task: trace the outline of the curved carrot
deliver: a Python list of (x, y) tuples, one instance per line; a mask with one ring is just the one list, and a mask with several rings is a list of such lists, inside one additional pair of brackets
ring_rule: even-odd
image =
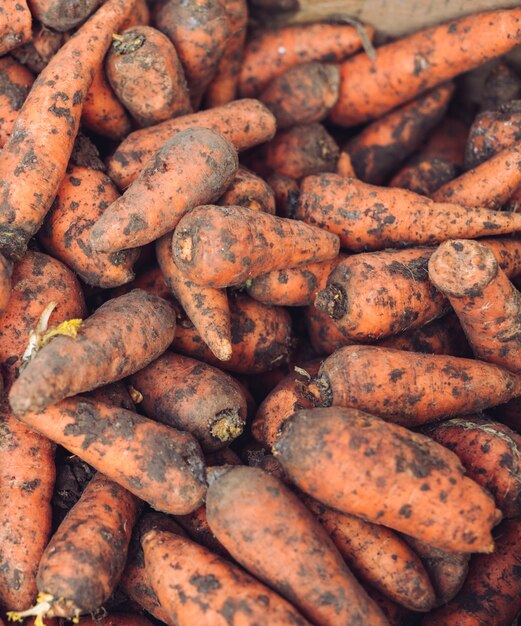
[(428, 196), (434, 195), (436, 191), (456, 178), (459, 172), (454, 164), (444, 159), (427, 155), (421, 154), (411, 159), (402, 169), (401, 168), (389, 183), (389, 187), (396, 187), (408, 190), (421, 195)]
[[(0, 185), (3, 195), (4, 209), (0, 218), (0, 250), (8, 257), (21, 258), (31, 237), (39, 228), (54, 199), (66, 169), (78, 129), (83, 103), (92, 80), (93, 73), (100, 64), (111, 40), (111, 34), (125, 18), (133, 3), (125, 0), (107, 0), (96, 13), (56, 54), (39, 76), (18, 115), (11, 137), (0, 154)], [(66, 81), (56, 79), (56, 75), (69, 77)]]
[(235, 177), (217, 203), (223, 206), (239, 206), (272, 214), (276, 214), (275, 197), (274, 192), (268, 183), (248, 169), (240, 165), (235, 176)]
[(517, 45), (521, 30), (521, 9), (512, 9), (483, 12), (461, 18), (416, 33), (378, 48), (375, 62), (362, 52), (341, 64), (340, 97), (330, 116), (334, 123), (346, 126), (353, 126), (382, 115), (426, 90), (507, 52)]
[(32, 18), (31, 13), (27, 5), (27, 0), (4, 0), (0, 14), (0, 57), (13, 49), (27, 42), (31, 39), (32, 35), (31, 24), (32, 26)]
[(13, 126), (34, 81), (34, 77), (30, 71), (9, 55), (0, 58), (0, 84), (2, 88), (0, 95), (0, 148), (3, 147), (11, 135)]
[(267, 178), (267, 182), (273, 190), (275, 196), (276, 214), (282, 217), (290, 217), (291, 215), (293, 205), (298, 198), (299, 194), (299, 186), (297, 181), (289, 176), (278, 173), (274, 173)]
[[(334, 408), (298, 411), (285, 422), (280, 436), (274, 447), (274, 452), (294, 484), (304, 492), (330, 507), (411, 535), (444, 550), (466, 552), (492, 552), (494, 547), (490, 529), (502, 518), (491, 496), (473, 481), (467, 478), (457, 456), (427, 437), (358, 410)], [(381, 460), (374, 463), (373, 455)]]

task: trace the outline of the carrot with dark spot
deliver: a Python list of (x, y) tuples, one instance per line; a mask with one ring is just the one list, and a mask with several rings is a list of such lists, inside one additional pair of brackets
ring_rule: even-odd
[(4, 0), (0, 13), (0, 57), (13, 49), (27, 42), (31, 39), (32, 33), (31, 27), (32, 23), (32, 16), (27, 4), (27, 0)]
[(48, 27), (58, 31), (68, 31), (82, 24), (98, 7), (101, 3), (101, 0), (84, 0), (72, 3), (65, 0), (28, 0), (33, 16), (39, 21)]
[(235, 176), (235, 177), (217, 203), (223, 206), (240, 206), (272, 214), (276, 214), (275, 197), (274, 192), (268, 183), (248, 169), (240, 165)]
[(388, 186), (402, 188), (424, 196), (432, 196), (437, 190), (457, 177), (459, 171), (453, 164), (446, 160), (421, 153), (414, 157), (401, 169), (397, 173), (391, 180)]
[(11, 135), (14, 124), (34, 81), (34, 77), (30, 71), (20, 63), (10, 56), (0, 57), (0, 148), (3, 147)]

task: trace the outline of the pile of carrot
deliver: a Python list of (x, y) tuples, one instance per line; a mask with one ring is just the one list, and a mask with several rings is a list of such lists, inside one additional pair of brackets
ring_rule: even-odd
[[(248, 15), (264, 2), (240, 0), (3, 0), (0, 17), (0, 624), (117, 626), (513, 626), (521, 612), (521, 70), (512, 51), (521, 44), (521, 8), (471, 14), (382, 45), (372, 26), (334, 15), (326, 22), (266, 28)], [(464, 97), (469, 78), (483, 85), (475, 98)]]

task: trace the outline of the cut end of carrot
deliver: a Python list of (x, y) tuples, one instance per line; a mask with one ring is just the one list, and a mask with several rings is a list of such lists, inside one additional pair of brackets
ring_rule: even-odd
[(325, 313), (334, 320), (340, 319), (346, 314), (348, 307), (348, 297), (342, 285), (336, 284), (329, 285), (323, 290), (316, 295), (314, 304), (317, 309)]
[(192, 261), (193, 253), (193, 242), (192, 238), (188, 232), (180, 232), (176, 234), (176, 250), (174, 251), (174, 255), (181, 260), (188, 263)]
[(216, 414), (216, 420), (212, 425), (210, 431), (212, 436), (220, 440), (218, 441), (225, 442), (232, 441), (242, 434), (245, 423), (243, 419), (239, 415), (235, 409), (226, 409)]

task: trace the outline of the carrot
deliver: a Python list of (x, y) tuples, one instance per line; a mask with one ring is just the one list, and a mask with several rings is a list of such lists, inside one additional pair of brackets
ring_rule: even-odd
[[(255, 96), (263, 91), (271, 81), (295, 66), (312, 62), (338, 62), (362, 48), (362, 41), (357, 30), (352, 25), (319, 23), (316, 24), (300, 24), (272, 30), (262, 30), (255, 34), (246, 46), (240, 79), (240, 92), (243, 97)], [(374, 30), (371, 26), (363, 25), (368, 38), (372, 38)]]
[(76, 618), (82, 613), (95, 611), (109, 598), (123, 571), (132, 530), (139, 512), (139, 501), (130, 493), (98, 472), (94, 477), (77, 503), (68, 514), (50, 541), (39, 564), (37, 582), (39, 593), (38, 604), (29, 610), (18, 613), (18, 617), (32, 616)]
[(521, 209), (521, 186), (519, 186), (510, 197), (506, 203), (505, 202), (504, 208), (508, 211), (519, 213)]
[(9, 399), (14, 412), (17, 417), (31, 411), (40, 411), (64, 398), (93, 389), (122, 378), (144, 367), (164, 352), (173, 339), (175, 327), (175, 318), (173, 310), (167, 302), (142, 290), (134, 290), (128, 294), (110, 300), (103, 305), (81, 325), (75, 337), (58, 336), (42, 348), (24, 370), (12, 387)]
[(180, 115), (189, 113), (191, 108), (187, 85), (181, 64), (174, 46), (167, 36), (150, 26), (140, 25), (124, 31), (113, 40), (105, 61), (105, 72), (114, 92), (140, 126), (150, 126)]
[[(96, 13), (56, 54), (39, 76), (19, 113), (11, 136), (0, 155), (0, 186), (3, 190), (4, 209), (0, 221), (0, 251), (9, 257), (20, 258), (24, 253), (30, 238), (39, 228), (56, 195), (72, 151), (79, 124), (83, 103), (91, 82), (94, 70), (98, 67), (110, 43), (111, 34), (126, 16), (133, 3), (123, 0), (107, 0)], [(56, 80), (56, 75), (69, 77), (68, 81)]]
[(513, 194), (521, 184), (521, 143), (517, 143), (497, 153), (489, 159), (455, 179), (447, 183), (435, 191), (431, 197), (437, 202), (449, 202), (457, 204), (472, 206), (482, 206), (493, 209), (499, 209)]
[(71, 164), (60, 186), (55, 200), (45, 219), (43, 226), (39, 233), (39, 238), (45, 250), (66, 264), (78, 274), (85, 283), (106, 288), (114, 287), (128, 282), (134, 278), (132, 267), (139, 255), (139, 250), (124, 250), (114, 253), (95, 252), (90, 245), (89, 240), (93, 225), (101, 217), (108, 206), (119, 198), (119, 193), (114, 185), (104, 172), (90, 168)]
[(127, 387), (124, 382), (120, 381), (101, 387), (83, 394), (83, 396), (91, 400), (109, 404), (113, 406), (131, 411), (135, 411), (135, 406)]
[(450, 116), (445, 116), (430, 134), (422, 151), (429, 156), (435, 157), (446, 160), (458, 167), (464, 166), (465, 152), (469, 129), (468, 125), (461, 120)]
[(509, 51), (517, 45), (521, 34), (521, 8), (477, 13), (418, 32), (378, 48), (375, 61), (371, 60), (367, 54), (361, 53), (341, 63), (340, 97), (330, 116), (333, 122), (345, 126), (352, 126), (377, 118), (428, 89), (482, 64)]
[(503, 367), (517, 373), (521, 372), (521, 366), (518, 361), (521, 354), (521, 347), (518, 328), (521, 311), (521, 295), (500, 268), (497, 259), (491, 250), (477, 242), (469, 240), (453, 240), (441, 245), (429, 261), (429, 278), (439, 291), (446, 295), (459, 318), (474, 353), (478, 358)]
[(9, 52), (9, 51), (30, 40), (32, 35), (31, 27), (32, 19), (26, 0), (4, 0), (0, 12), (0, 56)]
[(240, 166), (237, 171), (235, 177), (217, 203), (223, 206), (240, 206), (272, 214), (276, 214), (275, 197), (274, 192), (268, 183), (247, 168)]
[(521, 509), (521, 436), (502, 424), (475, 416), (453, 419), (428, 427), (424, 432), (431, 438), (453, 451), (460, 459), (469, 477), (489, 491), (493, 496), (498, 507), (505, 517), (519, 517)]
[(339, 149), (334, 139), (321, 124), (315, 123), (314, 124), (300, 125), (278, 133), (273, 140), (260, 148), (252, 157), (249, 163), (253, 170), (265, 177), (273, 173), (282, 174), (297, 179), (322, 172), (331, 172), (336, 170), (339, 153)]
[(344, 334), (330, 316), (321, 311), (312, 304), (304, 308), (304, 318), (307, 335), (313, 348), (318, 355), (327, 356), (341, 347), (355, 343)]
[(352, 162), (350, 155), (345, 150), (341, 150), (339, 158), (337, 164), (337, 168), (336, 173), (341, 176), (346, 177), (356, 177), (355, 171)]
[(172, 621), (180, 626), (186, 626), (194, 623), (212, 626), (224, 626), (232, 622), (255, 623), (261, 625), (287, 625), (304, 626), (309, 624), (289, 603), (239, 568), (186, 538), (165, 531), (151, 530), (146, 533), (142, 540), (146, 566), (150, 570), (152, 585)]
[(101, 3), (100, 0), (84, 0), (80, 3), (71, 3), (66, 0), (28, 0), (32, 13), (35, 18), (46, 26), (58, 31), (64, 32), (72, 29), (80, 25), (96, 10)]
[(108, 160), (108, 174), (120, 189), (125, 189), (136, 179), (148, 161), (161, 146), (165, 142), (181, 131), (194, 127), (210, 128), (219, 132), (233, 143), (238, 150), (243, 150), (264, 142), (272, 138), (275, 133), (275, 118), (267, 108), (256, 100), (239, 100), (217, 108), (175, 118), (152, 127), (133, 132), (119, 145), (115, 152)]
[(367, 411), (401, 425), (413, 427), (440, 419), (481, 410), (507, 401), (521, 394), (521, 379), (514, 374), (494, 365), (473, 360), (445, 355), (416, 354), (393, 349), (370, 346), (347, 346), (335, 352), (324, 361), (316, 381), (316, 391), (323, 405), (349, 407)]
[(378, 119), (349, 141), (344, 148), (350, 156), (357, 177), (367, 183), (382, 184), (395, 172), (400, 164), (420, 147), (427, 135), (443, 117), (454, 91), (454, 84), (450, 82), (442, 85)]
[(240, 465), (243, 463), (239, 457), (234, 451), (229, 448), (223, 448), (206, 454), (205, 458), (207, 466), (235, 465)]
[(430, 196), (444, 185), (456, 178), (459, 172), (455, 165), (447, 160), (422, 154), (412, 158), (402, 169), (401, 168), (389, 183), (389, 187), (396, 187), (409, 190), (418, 194), (426, 196)]
[(158, 4), (153, 12), (153, 18), (154, 26), (164, 33), (174, 44), (184, 69), (193, 103), (198, 104), (203, 93), (217, 73), (220, 61), (227, 47), (232, 34), (230, 19), (223, 3), (218, 0), (169, 0), (168, 2)]
[(32, 32), (32, 39), (26, 43), (12, 50), (11, 54), (15, 58), (32, 72), (36, 73), (40, 73), (59, 49), (63, 43), (64, 39), (64, 34), (49, 29), (41, 24), (34, 22)]
[(275, 195), (276, 214), (282, 217), (291, 217), (292, 206), (299, 195), (299, 186), (296, 180), (288, 176), (278, 173), (274, 173), (267, 178), (268, 183), (272, 189)]
[(191, 358), (167, 352), (130, 378), (132, 386), (144, 396), (140, 407), (148, 417), (178, 429), (192, 433), (198, 440), (204, 451), (212, 451), (226, 446), (241, 434), (245, 424), (247, 407), (245, 398), (238, 384), (232, 377), (211, 366)]
[(31, 72), (9, 55), (0, 58), (0, 84), (1, 88), (0, 99), (0, 148), (2, 148), (8, 140), (11, 135), (14, 124), (20, 110), (29, 92), (34, 81), (34, 77)]
[[(465, 475), (458, 457), (429, 438), (355, 409), (333, 408), (298, 411), (286, 421), (273, 450), (286, 472), (297, 487), (329, 507), (408, 534), (441, 549), (462, 552), (491, 552), (494, 548), (490, 530), (501, 517), (490, 495)], [(372, 457), (376, 454), (380, 461), (376, 465)]]
[[(11, 295), (11, 284), (12, 264), (7, 261), (1, 254), (0, 257), (0, 320), (1, 320), (1, 316), (8, 307), (8, 305)], [(0, 330), (1, 328), (1, 321), (0, 322)]]
[(271, 448), (276, 441), (281, 424), (297, 410), (314, 408), (314, 397), (307, 392), (307, 386), (311, 378), (317, 375), (320, 365), (320, 361), (313, 361), (290, 373), (277, 384), (273, 390), (269, 392), (259, 407), (251, 426), (252, 435), (258, 442)]
[(237, 153), (232, 143), (215, 131), (203, 128), (193, 128), (180, 133), (164, 143), (160, 150), (149, 160), (140, 175), (121, 197), (110, 205), (93, 227), (90, 239), (93, 248), (100, 251), (113, 252), (146, 244), (155, 240), (173, 229), (187, 210), (218, 199), (235, 175), (238, 166)]
[(273, 270), (295, 267), (309, 263), (331, 260), (337, 256), (339, 248), (338, 237), (302, 223), (239, 207), (224, 207), (208, 205), (198, 207), (182, 218), (177, 225), (172, 241), (174, 260), (181, 272), (195, 282), (217, 288), (241, 284), (247, 280)]
[(111, 613), (100, 618), (84, 617), (77, 622), (78, 626), (152, 626), (152, 622), (142, 616), (127, 613), (115, 614)]
[(322, 174), (308, 177), (302, 182), (299, 203), (295, 212), (296, 218), (339, 235), (342, 247), (352, 250), (378, 250), (384, 248), (431, 244), (462, 236), (471, 238), (511, 233), (521, 229), (521, 219), (517, 214), (505, 213), (478, 207), (465, 207), (449, 203), (438, 203), (403, 189), (372, 186), (353, 178), (343, 178), (335, 174)]
[(418, 557), (399, 535), (386, 527), (370, 523), (353, 515), (341, 513), (325, 506), (316, 500), (307, 496), (303, 496), (304, 503), (326, 530), (349, 567), (361, 582), (369, 584), (398, 604), (415, 611), (428, 611), (434, 606), (435, 596), (429, 577)]
[(219, 106), (232, 102), (236, 98), (245, 42), (248, 18), (248, 6), (246, 0), (224, 0), (223, 4), (229, 23), (231, 34), (215, 74), (206, 91), (205, 100), (207, 108)]
[[(53, 532), (57, 529), (68, 513), (78, 501), (86, 487), (92, 479), (96, 472), (91, 466), (83, 461), (79, 457), (69, 454), (65, 449), (58, 449), (55, 460), (56, 468), (56, 478), (53, 498), (52, 499), (52, 514)], [(35, 597), (34, 594), (24, 606), (28, 606)]]
[(136, 0), (131, 10), (130, 14), (120, 27), (120, 32), (122, 32), (133, 27), (143, 25), (149, 25), (151, 17), (150, 10), (147, 3), (147, 0)]
[(213, 475), (207, 494), (207, 516), (210, 526), (217, 538), (244, 568), (289, 600), (313, 623), (326, 625), (355, 623), (377, 625), (387, 623), (380, 612), (367, 596), (348, 569), (326, 532), (294, 494), (277, 479), (256, 468), (238, 466)]
[(521, 520), (517, 518), (504, 521), (496, 530), (496, 550), (490, 555), (475, 555), (471, 562), (469, 574), (460, 592), (454, 600), (430, 614), (422, 621), (422, 626), (479, 626), (484, 623), (496, 626), (510, 626), (513, 622), (521, 609), (521, 593), (519, 571), (519, 562), (521, 558), (520, 529)]
[(365, 584), (364, 588), (369, 597), (375, 602), (382, 612), (387, 620), (390, 626), (409, 626), (416, 623), (415, 618), (417, 618), (419, 614), (413, 612), (408, 609), (393, 602), (386, 596), (382, 594), (377, 590)]
[[(228, 552), (221, 543), (217, 540), (209, 526), (206, 514), (206, 506), (203, 505), (191, 513), (181, 516), (176, 516), (176, 519), (187, 532), (190, 538), (198, 544), (207, 548), (212, 552), (229, 560), (232, 560)], [(211, 468), (208, 468), (209, 475), (211, 475)]]
[(199, 285), (185, 276), (178, 268), (174, 261), (171, 248), (171, 235), (167, 234), (156, 243), (156, 255), (165, 280), (169, 288), (181, 305), (205, 343), (219, 360), (226, 361), (232, 357), (232, 350), (230, 320), (230, 313), (227, 294), (225, 290)]
[(521, 98), (521, 79), (517, 73), (505, 62), (501, 60), (495, 67), (491, 68), (485, 80), (481, 97), (481, 111), (497, 110), (501, 106), (517, 99)]
[(295, 66), (273, 80), (261, 94), (259, 98), (273, 113), (277, 120), (277, 128), (281, 130), (300, 124), (309, 124), (323, 120), (328, 114), (337, 101), (339, 89), (339, 70), (337, 65), (320, 63), (316, 62)]

